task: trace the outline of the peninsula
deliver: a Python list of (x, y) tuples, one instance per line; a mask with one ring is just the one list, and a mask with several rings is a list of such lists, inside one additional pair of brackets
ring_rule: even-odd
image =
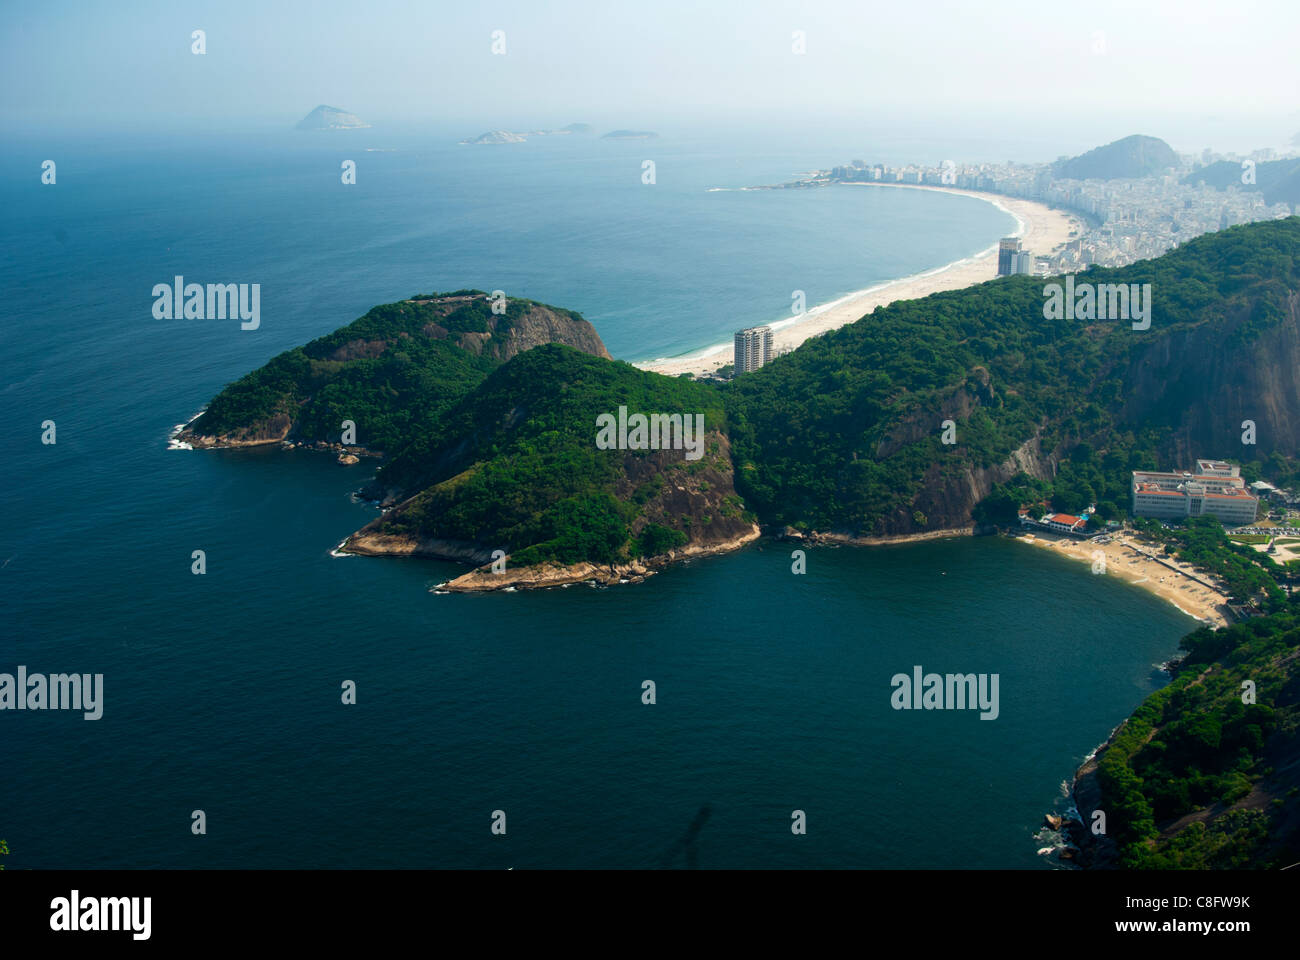
[[(344, 422), (355, 427), (354, 443), (387, 456), (366, 492), (388, 509), (343, 546), (352, 552), (437, 555), (484, 564), (500, 550), (508, 565), (457, 587), (483, 589), (567, 583), (588, 563), (608, 569), (607, 580), (642, 576), (679, 557), (735, 548), (761, 531), (862, 542), (940, 534), (978, 524), (1013, 524), (1016, 502), (1052, 501), (1062, 511), (1096, 503), (1100, 520), (1121, 516), (1128, 497), (1128, 470), (1183, 462), (1239, 437), (1241, 417), (1235, 404), (1190, 404), (1185, 384), (1195, 384), (1199, 395), (1252, 398), (1260, 457), (1277, 476), (1300, 453), (1300, 393), (1279, 389), (1300, 363), (1300, 219), (1292, 217), (1203, 236), (1155, 260), (1079, 274), (1079, 283), (1152, 284), (1155, 322), (1139, 333), (1125, 320), (1044, 318), (1042, 281), (1024, 276), (888, 305), (726, 385), (666, 377), (611, 360), (589, 323), (569, 311), (517, 299), (495, 304), (481, 290), (422, 295), (378, 308), (341, 330), (283, 355), (224, 390), (179, 439), (197, 447), (294, 441), (342, 443)], [(596, 425), (622, 407), (642, 415), (702, 416), (706, 439), (699, 460), (680, 449), (601, 449)], [(1244, 279), (1232, 265), (1243, 261), (1269, 266)]]

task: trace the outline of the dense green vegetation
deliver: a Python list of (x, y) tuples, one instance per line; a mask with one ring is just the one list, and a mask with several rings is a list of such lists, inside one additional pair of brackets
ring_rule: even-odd
[[(380, 470), (378, 485), (422, 491), (383, 523), (386, 533), (443, 538), (497, 545), (507, 550), (515, 567), (544, 561), (608, 563), (662, 553), (687, 541), (680, 518), (659, 517), (634, 533), (646, 505), (664, 483), (660, 474), (621, 499), (614, 492), (627, 475), (626, 457), (651, 457), (654, 451), (601, 450), (595, 446), (596, 418), (624, 406), (633, 411), (703, 413), (706, 430), (719, 431), (725, 426), (721, 398), (715, 389), (691, 381), (659, 376), (553, 344), (533, 348), (491, 374), (481, 386), (445, 414), (434, 428)], [(726, 470), (715, 439), (703, 459), (687, 462), (679, 452), (669, 470)]]
[(1165, 544), (1165, 549), (1179, 560), (1216, 576), (1225, 584), (1229, 597), (1234, 603), (1243, 604), (1256, 600), (1271, 608), (1276, 608), (1284, 602), (1285, 596), (1278, 582), (1287, 572), (1266, 553), (1229, 539), (1219, 521), (1213, 517), (1189, 518), (1177, 528), (1170, 529), (1151, 519), (1139, 518), (1132, 524), (1149, 539)]
[[(1122, 867), (1145, 869), (1279, 867), (1300, 860), (1294, 823), (1280, 831), (1277, 826), (1295, 810), (1295, 778), (1271, 778), (1270, 759), (1276, 756), (1278, 769), (1297, 755), (1297, 655), (1300, 650), (1300, 603), (1280, 604), (1276, 613), (1215, 631), (1204, 627), (1183, 640), (1185, 655), (1171, 684), (1151, 695), (1117, 733), (1099, 761), (1098, 775), (1111, 834), (1119, 844)], [(1204, 810), (1210, 815), (1178, 825), (1178, 818)], [(1254, 698), (1246, 694), (1243, 681), (1254, 683)], [(1248, 797), (1254, 801), (1229, 810)]]
[[(533, 306), (543, 306), (527, 300), (507, 300), (505, 313), (496, 317), (481, 291), (463, 290), (447, 294), (418, 294), (408, 301), (376, 306), (359, 319), (330, 334), (282, 354), (223, 390), (191, 428), (196, 433), (215, 436), (255, 429), (280, 413), (294, 421), (294, 438), (310, 441), (339, 442), (343, 420), (355, 422), (357, 444), (392, 453), (425, 434), (443, 412), (476, 386), (501, 362), (491, 349), (478, 354), (459, 345), (458, 334), (488, 334), (494, 322), (498, 338)], [(581, 320), (574, 312), (547, 307), (560, 315)], [(431, 302), (465, 297), (465, 302)]]
[[(966, 522), (966, 515), (924, 500), (928, 491), (967, 487), (970, 475), (1002, 465), (1019, 448), (1053, 460), (1052, 480), (1013, 476), (973, 509), (976, 521), (1013, 522), (1018, 504), (1042, 501), (1070, 513), (1096, 502), (1098, 521), (1121, 518), (1128, 504), (1129, 471), (1167, 466), (1160, 453), (1198, 396), (1199, 383), (1174, 384), (1156, 404), (1128, 411), (1132, 372), (1152, 342), (1174, 330), (1219, 321), (1228, 311), (1242, 317), (1231, 344), (1244, 345), (1283, 317), (1289, 292), (1300, 287), (1300, 219), (1291, 218), (1200, 237), (1159, 258), (1116, 270), (1095, 269), (1079, 275), (1078, 282), (1152, 284), (1154, 329), (1136, 333), (1125, 320), (1044, 319), (1042, 279), (1005, 277), (968, 289), (890, 305), (726, 385), (680, 382), (695, 408), (725, 411), (742, 509), (769, 525), (875, 533), (909, 532), (936, 524)], [(356, 422), (358, 443), (390, 454), (377, 485), (386, 493), (409, 497), (436, 482), (445, 486), (407, 520), (425, 529), (470, 531), (520, 545), (549, 542), (548, 556), (576, 556), (579, 541), (594, 559), (668, 542), (655, 535), (615, 548), (608, 546), (633, 506), (592, 497), (613, 475), (584, 432), (585, 450), (571, 444), (575, 396), (549, 397), (572, 373), (573, 359), (553, 351), (515, 359), (511, 409), (527, 412), (527, 430), (492, 431), (499, 393), (486, 379), (500, 365), (490, 346), (471, 350), (494, 324), (508, 326), (535, 304), (511, 300), (505, 317), (494, 317), (481, 291), (464, 290), (380, 306), (340, 330), (281, 356), (221, 392), (193, 430), (212, 435), (293, 417), (298, 438), (337, 441), (342, 420)], [(583, 403), (611, 411), (630, 389), (631, 368), (595, 362), (573, 385)], [(562, 444), (503, 457), (511, 442), (524, 442), (544, 409), (555, 431), (570, 430)], [(1246, 466), (1246, 478), (1300, 476), (1300, 464), (1276, 452)], [(526, 515), (532, 504), (554, 505), (570, 496), (568, 520)], [(652, 409), (681, 409), (665, 378), (645, 375), (665, 401)], [(562, 533), (578, 523), (610, 534), (577, 540)], [(941, 443), (942, 423), (955, 421), (956, 444)], [(491, 521), (493, 497), (501, 504), (500, 524)]]
[[(1173, 385), (1161, 405), (1128, 414), (1123, 407), (1132, 390), (1125, 378), (1139, 353), (1166, 331), (1217, 320), (1233, 309), (1248, 315), (1234, 336), (1244, 343), (1284, 317), (1289, 291), (1300, 288), (1300, 219), (1288, 218), (1198, 238), (1160, 258), (1117, 269), (1093, 269), (1079, 275), (1078, 282), (1152, 284), (1154, 329), (1139, 334), (1127, 321), (1044, 319), (1042, 279), (1009, 276), (968, 289), (880, 307), (869, 318), (818, 337), (726, 387), (739, 491), (764, 522), (868, 532), (907, 524), (917, 492), (970, 469), (993, 467), (1036, 436), (1043, 451), (1061, 450), (1065, 458), (1048, 494), (1058, 509), (1076, 510), (1095, 500), (1102, 520), (1120, 515), (1128, 501), (1128, 470), (1161, 466), (1156, 452), (1196, 401), (1196, 383)], [(952, 417), (957, 422), (957, 444), (941, 444), (941, 422)]]

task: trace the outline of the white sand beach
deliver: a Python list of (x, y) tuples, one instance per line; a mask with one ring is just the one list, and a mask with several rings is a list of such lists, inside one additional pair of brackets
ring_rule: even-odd
[(1094, 541), (1082, 541), (1066, 536), (1036, 531), (1031, 535), (1019, 536), (1015, 541), (1051, 550), (1059, 555), (1094, 564), (1099, 553), (1105, 557), (1105, 573), (1119, 577), (1170, 602), (1185, 613), (1215, 627), (1227, 625), (1230, 621), (1227, 608), (1228, 598), (1220, 591), (1205, 586), (1206, 575), (1185, 564), (1166, 557), (1163, 563), (1154, 558), (1160, 556), (1155, 545), (1145, 543), (1128, 533), (1113, 535), (1105, 544)]
[[(997, 247), (995, 243), (979, 254), (944, 266), (862, 290), (810, 309), (805, 315), (770, 324), (774, 331), (774, 349), (778, 351), (794, 348), (809, 338), (858, 320), (878, 307), (895, 301), (920, 298), (937, 292), (959, 289), (995, 278), (997, 273)], [(1020, 225), (1011, 235), (1019, 237), (1025, 250), (1038, 255), (1047, 255), (1069, 241), (1071, 232), (1083, 228), (1078, 217), (1039, 203), (992, 194), (955, 188), (899, 184), (860, 183), (840, 185), (849, 187), (929, 190), (979, 198), (992, 204), (1014, 216)], [(673, 376), (688, 372), (698, 374), (711, 372), (733, 361), (733, 345), (729, 341), (680, 357), (638, 362), (638, 368)]]

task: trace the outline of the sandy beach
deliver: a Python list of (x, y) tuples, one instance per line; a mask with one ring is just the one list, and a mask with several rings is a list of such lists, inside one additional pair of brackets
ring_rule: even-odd
[(1017, 540), (1083, 562), (1094, 563), (1096, 551), (1101, 551), (1105, 558), (1105, 574), (1119, 577), (1172, 603), (1182, 611), (1212, 626), (1224, 626), (1230, 622), (1226, 605), (1228, 598), (1222, 593), (1204, 585), (1207, 576), (1171, 558), (1153, 559), (1154, 548), (1126, 535), (1112, 535), (1107, 543), (1085, 541), (1036, 530), (1032, 535), (1020, 536)]
[[(809, 338), (856, 321), (880, 306), (899, 300), (916, 299), (938, 292), (959, 289), (995, 278), (997, 274), (997, 247), (996, 243), (974, 256), (918, 274), (874, 286), (810, 309), (805, 315), (770, 324), (774, 331), (774, 350), (781, 351), (794, 348)], [(955, 188), (898, 184), (854, 183), (835, 186), (871, 189), (915, 189), (937, 191), (982, 199), (1012, 215), (1020, 225), (1011, 235), (1021, 238), (1024, 249), (1039, 255), (1050, 254), (1070, 239), (1070, 232), (1081, 228), (1081, 221), (1075, 216), (1039, 203), (992, 194)], [(639, 368), (673, 376), (688, 372), (695, 374), (709, 373), (733, 361), (733, 345), (728, 341), (680, 357), (638, 362)]]

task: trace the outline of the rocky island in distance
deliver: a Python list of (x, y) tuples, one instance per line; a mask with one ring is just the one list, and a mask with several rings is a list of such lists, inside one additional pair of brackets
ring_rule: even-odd
[(469, 145), (511, 143), (526, 142), (529, 137), (554, 136), (591, 133), (591, 124), (580, 122), (575, 122), (558, 129), (541, 129), (523, 132), (519, 132), (499, 129), (488, 131), (473, 138), (469, 138), (459, 141), (460, 144)]
[[(499, 129), (485, 132), (476, 137), (460, 140), (460, 144), (469, 145), (515, 143), (525, 142), (531, 137), (552, 136), (593, 133), (593, 125), (583, 122), (577, 122), (558, 129), (544, 129), (522, 132)], [(603, 134), (599, 139), (606, 140), (644, 140), (655, 139), (659, 136), (656, 132), (626, 129), (616, 129)]]
[(372, 126), (355, 115), (331, 106), (321, 104), (313, 110), (298, 123), (296, 128), (300, 130), (326, 130), (349, 129), (363, 129)]

